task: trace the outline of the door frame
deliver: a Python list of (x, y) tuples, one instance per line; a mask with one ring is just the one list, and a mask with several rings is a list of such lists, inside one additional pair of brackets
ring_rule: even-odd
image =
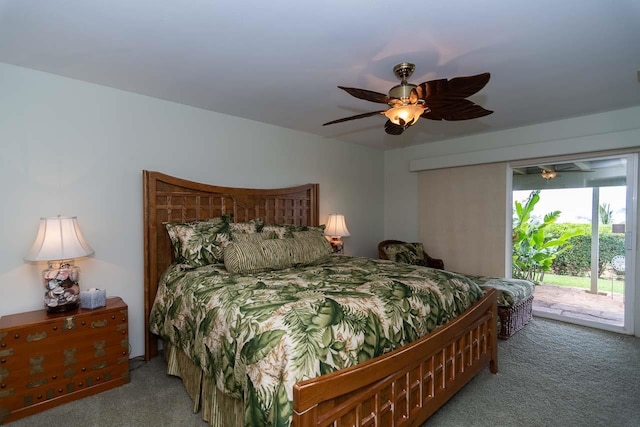
[[(625, 238), (625, 257), (624, 318), (622, 326), (606, 324), (589, 320), (563, 316), (552, 313), (545, 313), (534, 311), (534, 315), (575, 324), (626, 334), (634, 334), (635, 324), (634, 311), (639, 309), (636, 304), (637, 217), (638, 213), (637, 198), (639, 181), (638, 172), (638, 152), (631, 152), (624, 150), (623, 152), (589, 153), (532, 159), (509, 162), (507, 169), (507, 206), (508, 218), (513, 215), (513, 169), (540, 164), (564, 163), (574, 161), (618, 157), (626, 159), (626, 215)], [(512, 224), (507, 221), (505, 239), (506, 277), (512, 277)]]

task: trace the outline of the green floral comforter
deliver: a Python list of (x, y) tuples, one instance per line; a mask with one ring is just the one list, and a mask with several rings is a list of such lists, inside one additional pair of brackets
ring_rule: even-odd
[(208, 374), (214, 378), (219, 389), (234, 397), (243, 399), (245, 404), (245, 426), (288, 426), (292, 412), (292, 387), (297, 382), (357, 364), (402, 346), (426, 334), (463, 312), (484, 294), (472, 280), (455, 273), (418, 266), (371, 259), (342, 256), (330, 256), (327, 261), (319, 265), (248, 275), (229, 274), (220, 264), (185, 270), (174, 264), (164, 275), (150, 317), (150, 330), (176, 345)]

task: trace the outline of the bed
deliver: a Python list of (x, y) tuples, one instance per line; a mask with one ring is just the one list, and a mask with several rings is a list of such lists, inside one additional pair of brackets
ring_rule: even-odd
[[(387, 261), (331, 255), (325, 261), (300, 268), (249, 275), (235, 275), (233, 281), (240, 284), (234, 298), (220, 296), (219, 291), (230, 286), (194, 285), (196, 275), (220, 280), (224, 267), (212, 264), (192, 271), (175, 265), (172, 245), (164, 224), (170, 222), (204, 221), (229, 215), (238, 223), (260, 219), (265, 224), (289, 224), (303, 230), (318, 227), (318, 184), (311, 184), (281, 189), (242, 189), (201, 184), (156, 172), (143, 171), (144, 216), (145, 310), (145, 359), (158, 355), (158, 333), (164, 337), (163, 348), (170, 374), (180, 376), (194, 403), (194, 410), (202, 409), (203, 418), (213, 426), (250, 425), (260, 423), (301, 426), (392, 426), (419, 425), (445, 403), (477, 373), (488, 366), (493, 373), (497, 372), (496, 295), (494, 290), (469, 298), (473, 286), (453, 273), (439, 272), (425, 267), (399, 266)], [(224, 387), (237, 390), (242, 386), (242, 376), (212, 372), (219, 367), (219, 357), (236, 358), (228, 352), (212, 352), (211, 338), (198, 340), (185, 337), (188, 330), (199, 336), (213, 322), (208, 300), (200, 299), (203, 293), (228, 300), (223, 306), (238, 302), (245, 289), (271, 292), (283, 279), (296, 289), (288, 293), (287, 309), (280, 312), (283, 317), (291, 314), (290, 306), (302, 307), (303, 298), (318, 291), (311, 285), (300, 282), (302, 276), (339, 278), (340, 287), (333, 281), (331, 299), (324, 296), (314, 302), (315, 315), (331, 313), (323, 323), (315, 316), (316, 334), (329, 345), (323, 354), (332, 363), (316, 363), (309, 372), (293, 383), (289, 376), (275, 387), (274, 395), (266, 396), (263, 389), (230, 394)], [(357, 304), (350, 308), (347, 303), (353, 295), (384, 288), (388, 283), (396, 301), (394, 310), (413, 313), (413, 319), (398, 319), (397, 342), (385, 346), (376, 341), (377, 350), (368, 352), (352, 348), (350, 353), (364, 356), (343, 356), (340, 352), (351, 339), (336, 340), (334, 334), (343, 334), (340, 324), (358, 323)], [(446, 276), (459, 286), (453, 291), (461, 298), (454, 303), (460, 313), (445, 314), (438, 312), (438, 325), (430, 321), (429, 311), (414, 305), (426, 294), (413, 287), (417, 277), (434, 275)], [(262, 331), (252, 344), (269, 342), (265, 349), (252, 352), (263, 358), (268, 353), (279, 360), (287, 357), (280, 343), (281, 332)], [(185, 327), (163, 324), (158, 319), (170, 311)], [(272, 413), (261, 415), (250, 399), (258, 399), (272, 408)], [(179, 307), (198, 306), (200, 315), (190, 320)], [(280, 297), (248, 297), (252, 303), (274, 302)], [(254, 372), (251, 365), (231, 364), (241, 371)], [(397, 295), (411, 294), (411, 307)], [(360, 318), (365, 328), (372, 329), (372, 321)], [(163, 301), (174, 298), (163, 310), (157, 300)], [(247, 375), (246, 386), (250, 388), (255, 376)], [(237, 358), (256, 359), (245, 352)], [(226, 384), (224, 378), (241, 379)], [(177, 277), (188, 277), (183, 284)], [(337, 307), (342, 315), (334, 316)], [(433, 331), (422, 335), (426, 328)], [(377, 294), (366, 298), (381, 298)], [(350, 276), (352, 270), (361, 272)]]

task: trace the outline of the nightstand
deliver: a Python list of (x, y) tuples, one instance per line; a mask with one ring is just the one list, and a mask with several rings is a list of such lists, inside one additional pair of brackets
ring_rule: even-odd
[(129, 382), (128, 307), (120, 297), (107, 298), (107, 306), (91, 310), (81, 308), (63, 313), (47, 313), (46, 309), (0, 317), (0, 424), (30, 415), (58, 405), (82, 398), (119, 386)]

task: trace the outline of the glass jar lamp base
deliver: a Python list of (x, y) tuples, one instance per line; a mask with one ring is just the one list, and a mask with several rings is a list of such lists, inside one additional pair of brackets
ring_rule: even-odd
[(49, 268), (43, 271), (43, 278), (45, 290), (44, 299), (44, 304), (47, 308), (47, 312), (64, 312), (76, 309), (78, 307), (80, 298), (80, 292), (78, 283), (79, 279), (79, 269), (74, 265), (73, 260), (66, 260), (62, 261), (49, 261)]

